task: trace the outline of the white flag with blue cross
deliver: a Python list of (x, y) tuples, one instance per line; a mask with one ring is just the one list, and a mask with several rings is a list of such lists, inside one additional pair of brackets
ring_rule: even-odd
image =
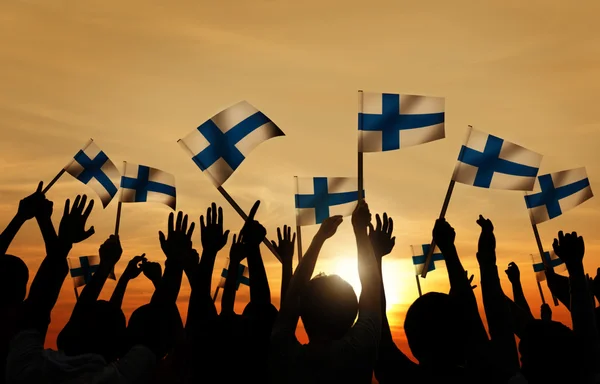
[(104, 208), (109, 204), (113, 197), (117, 194), (120, 178), (120, 173), (117, 168), (103, 151), (91, 139), (74, 157), (64, 169), (68, 173), (76, 179), (92, 188), (99, 197), (102, 203)]
[(297, 189), (295, 196), (296, 220), (298, 226), (305, 226), (317, 224), (321, 224), (326, 218), (337, 215), (346, 216), (351, 216), (355, 208), (358, 201), (358, 178), (326, 177), (322, 177), (302, 178), (296, 177)]
[(425, 96), (367, 92), (359, 91), (359, 111), (358, 115), (359, 147), (359, 152), (377, 152), (395, 150), (406, 147), (413, 146), (445, 138), (445, 98)]
[[(91, 278), (98, 268), (100, 263), (100, 258), (97, 256), (81, 256), (77, 258), (68, 258), (69, 267), (71, 276), (73, 280), (75, 288), (77, 288), (86, 285), (91, 279)], [(113, 270), (109, 275), (108, 279), (116, 280), (116, 277)]]
[[(420, 245), (412, 245), (411, 247), (413, 255), (412, 259), (415, 269), (416, 275), (420, 275), (425, 265), (426, 257), (430, 249), (430, 244), (424, 244)], [(429, 272), (434, 270), (438, 267), (445, 267), (445, 263), (443, 255), (438, 247), (436, 246), (433, 253), (428, 269)]]
[(280, 128), (264, 114), (246, 101), (243, 101), (222, 111), (205, 122), (184, 138), (178, 141), (187, 152), (191, 155), (194, 162), (200, 169), (210, 177), (216, 187), (221, 186), (234, 172), (256, 146), (269, 139), (284, 135)]
[[(554, 251), (545, 251), (544, 256), (551, 267), (552, 265), (554, 272), (563, 272), (567, 270), (564, 261), (557, 256)], [(542, 281), (546, 280), (545, 267), (539, 254), (532, 254), (533, 267), (534, 273), (535, 271), (537, 281)]]
[[(244, 264), (239, 264), (237, 273), (236, 286), (236, 290), (238, 290), (241, 283), (247, 286), (250, 286), (249, 273), (248, 269)], [(221, 278), (218, 285), (219, 288), (224, 288), (225, 284), (229, 271), (227, 268), (222, 268)]]
[(452, 180), (465, 184), (483, 188), (529, 191), (533, 190), (542, 159), (542, 155), (487, 133), (471, 129), (467, 142), (461, 148), (455, 168)]
[(175, 177), (171, 174), (151, 167), (124, 162), (124, 169), (121, 181), (121, 202), (126, 203), (155, 202), (164, 204), (175, 210), (176, 208), (176, 196)]
[(533, 224), (538, 224), (557, 217), (566, 211), (575, 207), (590, 199), (593, 195), (588, 177), (585, 168), (580, 168), (542, 175), (538, 177), (538, 180), (541, 192), (525, 195), (525, 201)]

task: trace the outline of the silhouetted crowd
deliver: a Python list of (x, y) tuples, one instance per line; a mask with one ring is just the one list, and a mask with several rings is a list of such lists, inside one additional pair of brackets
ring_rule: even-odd
[[(53, 205), (42, 192), (41, 182), (36, 192), (20, 201), (17, 213), (0, 236), (0, 331), (4, 382), (17, 383), (371, 383), (374, 375), (380, 383), (600, 383), (598, 324), (594, 296), (600, 300), (600, 276), (590, 280), (583, 269), (584, 240), (575, 233), (559, 233), (553, 244), (554, 251), (567, 265), (568, 277), (556, 274), (548, 264), (545, 271), (551, 291), (571, 312), (573, 329), (553, 320), (549, 305), (542, 305), (540, 319), (536, 318), (525, 300), (517, 265), (510, 263), (506, 272), (512, 285), (512, 300), (502, 290), (496, 258), (494, 228), (490, 220), (480, 216), (477, 222), (481, 228), (477, 256), (481, 279), (480, 283), (488, 330), (481, 319), (472, 284), (455, 248), (455, 230), (444, 220), (437, 220), (433, 232), (434, 240), (444, 256), (451, 288), (449, 293), (429, 292), (413, 302), (405, 315), (404, 328), (411, 352), (419, 363), (414, 363), (394, 344), (386, 312), (386, 301), (382, 276), (382, 258), (394, 249), (393, 220), (384, 213), (373, 220), (366, 201), (360, 200), (351, 218), (358, 252), (358, 271), (362, 288), (359, 299), (350, 284), (336, 275), (313, 275), (318, 256), (325, 242), (334, 235), (343, 218), (337, 215), (324, 220), (296, 269), (292, 270), (296, 236), (287, 225), (278, 231), (278, 241), (272, 243), (282, 261), (281, 308), (272, 305), (270, 288), (260, 250), (267, 231), (255, 218), (259, 201), (253, 207), (242, 229), (232, 237), (228, 271), (237, 271), (242, 260), (248, 260), (250, 300), (241, 315), (234, 312), (238, 275), (228, 272), (218, 314), (210, 291), (216, 255), (227, 245), (230, 232), (223, 227), (223, 211), (213, 203), (200, 218), (201, 253), (195, 249), (192, 241), (196, 224), (181, 212), (169, 215), (167, 231), (158, 235), (165, 256), (164, 271), (160, 264), (148, 261), (143, 254), (130, 260), (109, 301), (98, 299), (105, 283), (123, 254), (118, 236), (111, 235), (99, 248), (100, 264), (82, 290), (66, 326), (57, 337), (57, 350), (43, 349), (52, 312), (69, 269), (67, 258), (73, 245), (89, 239), (95, 230), (86, 223), (95, 203), (83, 195), (65, 203), (58, 231), (52, 223)], [(35, 218), (45, 241), (46, 254), (26, 294), (29, 277), (28, 266), (19, 258), (5, 253), (24, 222)], [(127, 322), (121, 307), (128, 282), (143, 273), (156, 287), (150, 301), (135, 310)], [(184, 322), (175, 306), (184, 273), (191, 287), (187, 317)], [(296, 339), (296, 328), (301, 318), (310, 342), (304, 345)]]

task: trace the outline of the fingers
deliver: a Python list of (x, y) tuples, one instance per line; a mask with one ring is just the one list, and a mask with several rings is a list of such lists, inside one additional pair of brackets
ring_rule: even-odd
[(89, 203), (87, 207), (83, 213), (83, 219), (86, 220), (88, 220), (87, 219), (91, 213), (94, 206), (94, 201), (92, 198)]
[(91, 237), (91, 236), (95, 234), (95, 230), (94, 226), (92, 226), (86, 231), (85, 232), (83, 236), (83, 240), (82, 241), (87, 239)]
[(291, 242), (292, 244), (292, 248), (295, 244), (296, 238), (296, 233), (294, 232)]
[(71, 212), (75, 212), (78, 210), (80, 199), (81, 201), (81, 196), (79, 195), (77, 195), (73, 203), (72, 207)]
[(187, 232), (187, 237), (191, 240), (195, 227), (195, 222), (192, 222), (189, 227), (188, 231)]
[(376, 231), (381, 231), (382, 227), (382, 222), (380, 217), (379, 214), (376, 214)]
[(393, 220), (390, 216), (388, 222), (388, 233), (391, 235), (393, 232)]
[(254, 220), (254, 218), (258, 209), (260, 205), (260, 200), (257, 200), (251, 209), (250, 213), (248, 217), (249, 222), (250, 221)]
[(559, 240), (555, 238), (552, 244), (554, 252), (556, 253), (556, 255), (560, 257), (561, 256), (560, 251)]
[(200, 227), (201, 231), (204, 231), (206, 227), (204, 219), (204, 216), (201, 215), (200, 218)]
[(173, 233), (174, 231), (174, 214), (172, 211), (169, 215), (168, 222), (168, 233), (169, 235)]
[(372, 223), (369, 223), (368, 226), (368, 234), (371, 235), (374, 231), (375, 233), (375, 229)]
[(87, 202), (87, 195), (83, 195), (78, 206), (77, 207), (77, 211), (81, 214), (83, 213), (85, 206)]
[(384, 212), (383, 217), (383, 224), (382, 228), (383, 232), (387, 233), (389, 224), (389, 220), (386, 212)]
[(163, 232), (161, 231), (159, 231), (159, 239), (160, 243), (163, 248), (166, 242), (166, 238)]
[(563, 231), (559, 231), (558, 236), (558, 241), (560, 245), (564, 240), (565, 238)]
[(226, 230), (223, 235), (224, 237), (224, 243), (227, 243), (228, 237), (230, 233), (230, 230)]
[(274, 249), (277, 249), (278, 247), (278, 246), (276, 242), (272, 240), (271, 243)]
[(218, 208), (217, 225), (222, 228), (223, 224), (223, 212), (222, 207), (220, 207)]
[(182, 227), (183, 217), (183, 212), (181, 211), (180, 210), (177, 214), (176, 222), (174, 230), (176, 231), (180, 231)]
[(43, 181), (40, 181), (38, 184), (36, 191), (36, 193), (41, 193), (42, 191), (43, 185)]
[(281, 230), (282, 229), (278, 227), (277, 230), (277, 237), (280, 244), (283, 240)]
[(63, 216), (65, 216), (69, 215), (70, 207), (70, 199), (66, 199), (64, 209)]

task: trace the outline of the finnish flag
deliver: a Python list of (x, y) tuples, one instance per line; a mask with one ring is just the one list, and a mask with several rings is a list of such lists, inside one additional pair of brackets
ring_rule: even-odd
[(243, 101), (220, 112), (205, 122), (187, 136), (178, 141), (191, 156), (196, 165), (210, 177), (216, 187), (221, 186), (234, 172), (256, 146), (267, 140), (285, 134), (268, 117), (247, 102)]
[(74, 157), (63, 169), (78, 180), (92, 188), (99, 197), (102, 203), (104, 208), (107, 206), (118, 191), (119, 181), (121, 176), (117, 168), (103, 151), (91, 139)]
[(175, 210), (176, 206), (176, 196), (175, 177), (171, 174), (165, 172), (151, 167), (124, 162), (124, 173), (121, 180), (121, 202), (127, 203), (142, 202), (156, 202), (164, 204)]
[[(68, 258), (69, 267), (71, 276), (73, 280), (75, 288), (77, 288), (86, 285), (91, 279), (91, 278), (98, 268), (100, 263), (100, 258), (97, 256), (81, 256), (77, 258)], [(109, 279), (116, 280), (116, 277), (113, 270), (109, 275)]]
[(423, 96), (365, 92), (359, 91), (359, 111), (358, 115), (359, 143), (359, 152), (377, 152), (395, 150), (405, 147), (413, 146), (445, 138), (444, 124), (445, 120), (445, 98)]
[[(237, 274), (236, 286), (236, 290), (239, 289), (240, 284), (245, 284), (243, 285), (250, 286), (249, 273), (248, 269), (244, 264), (239, 264)], [(225, 288), (225, 283), (229, 272), (227, 268), (222, 268), (221, 278), (218, 285), (219, 288)]]
[[(426, 257), (430, 249), (430, 244), (424, 244), (420, 245), (412, 245), (411, 247), (413, 255), (412, 259), (415, 269), (416, 275), (420, 275), (425, 265)], [(436, 267), (445, 267), (445, 263), (443, 255), (437, 246), (435, 246), (433, 254), (427, 271), (432, 271), (436, 269)]]
[[(549, 265), (553, 266), (553, 270), (556, 272), (563, 272), (567, 270), (563, 260), (556, 255), (554, 251), (545, 251), (544, 256), (549, 264)], [(537, 281), (542, 281), (546, 280), (545, 267), (543, 262), (539, 254), (532, 254), (533, 267), (534, 273), (535, 271)]]
[(483, 132), (471, 129), (466, 144), (461, 147), (457, 163), (455, 167), (452, 179), (457, 182), (483, 188), (530, 191), (533, 189), (543, 156), (520, 146)]
[(541, 223), (559, 216), (564, 212), (581, 204), (593, 196), (589, 180), (587, 176), (585, 168), (580, 168), (538, 176), (538, 180), (542, 191), (534, 194), (527, 194), (525, 197), (526, 205), (529, 210), (532, 223), (537, 224)]
[(297, 189), (295, 196), (296, 220), (298, 226), (305, 226), (309, 225), (320, 224), (328, 217), (337, 215), (346, 216), (351, 216), (355, 208), (358, 201), (358, 178), (324, 177), (302, 178), (296, 177)]

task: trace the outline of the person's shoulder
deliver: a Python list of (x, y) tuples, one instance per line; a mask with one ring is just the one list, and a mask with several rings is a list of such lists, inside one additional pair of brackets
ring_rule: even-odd
[(526, 378), (520, 373), (517, 373), (517, 374), (508, 380), (506, 384), (528, 384), (528, 382)]

